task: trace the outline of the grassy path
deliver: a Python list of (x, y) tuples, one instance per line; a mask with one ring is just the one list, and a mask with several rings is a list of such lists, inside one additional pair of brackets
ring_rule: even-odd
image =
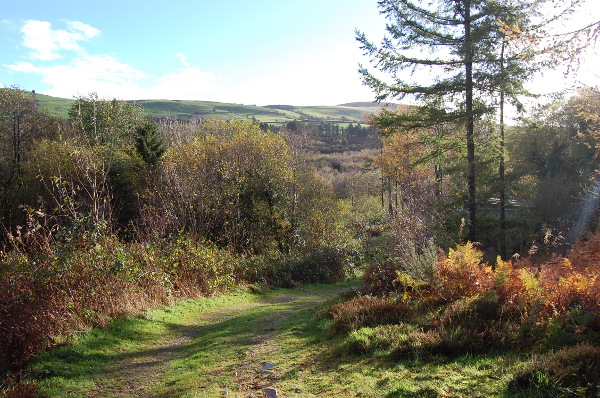
[(347, 289), (347, 286), (317, 286), (296, 290), (282, 290), (263, 296), (247, 292), (240, 292), (216, 298), (192, 300), (156, 311), (146, 317), (121, 321), (105, 331), (96, 330), (80, 339), (77, 344), (61, 348), (43, 357), (34, 365), (35, 375), (42, 378), (42, 395), (54, 397), (72, 396), (99, 397), (136, 397), (237, 396), (261, 396), (274, 387), (273, 375), (282, 371), (277, 340), (282, 332), (301, 334), (302, 324), (315, 307)]
[(325, 397), (500, 397), (516, 358), (495, 355), (423, 361), (392, 361), (384, 355), (348, 355), (345, 337), (327, 335), (326, 325), (313, 322), (315, 311), (339, 293), (349, 288), (348, 284), (334, 286), (314, 286), (293, 290), (279, 290), (263, 294), (240, 291), (218, 297), (190, 300), (152, 312), (144, 317), (121, 321), (106, 330), (96, 330), (81, 337), (75, 345), (62, 347), (41, 357), (34, 367), (33, 376), (40, 381), (41, 396), (52, 397), (286, 397), (290, 398)]
[(191, 320), (191, 322), (172, 323), (166, 333), (154, 340), (150, 341), (139, 351), (114, 362), (108, 372), (96, 379), (97, 386), (89, 396), (152, 396), (147, 392), (160, 383), (161, 376), (168, 371), (170, 362), (181, 357), (187, 347), (193, 344), (195, 339), (200, 338), (207, 326), (219, 324), (228, 321), (257, 306), (259, 302), (251, 302), (237, 305), (233, 307), (226, 307)]

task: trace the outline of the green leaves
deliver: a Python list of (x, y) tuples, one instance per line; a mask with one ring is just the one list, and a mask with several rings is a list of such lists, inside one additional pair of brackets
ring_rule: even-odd
[(75, 100), (71, 106), (68, 113), (69, 117), (80, 130), (91, 145), (124, 142), (131, 144), (135, 137), (135, 131), (136, 127), (143, 123), (144, 117), (143, 109), (135, 103), (115, 99), (111, 100), (101, 99), (96, 93), (92, 93), (86, 96), (82, 96)]
[(220, 245), (230, 245), (239, 251), (258, 252), (285, 245), (290, 238), (289, 222), (293, 182), (292, 157), (289, 147), (282, 137), (270, 132), (264, 132), (255, 124), (239, 122), (208, 121), (202, 123), (195, 139), (172, 149), (165, 154), (162, 166), (163, 177), (171, 189), (163, 194), (173, 216), (172, 222), (179, 222), (179, 227), (195, 232)]

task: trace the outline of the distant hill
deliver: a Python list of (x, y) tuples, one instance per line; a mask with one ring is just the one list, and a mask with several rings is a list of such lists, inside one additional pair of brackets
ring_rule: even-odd
[[(140, 100), (136, 101), (150, 114), (158, 117), (173, 116), (188, 118), (192, 117), (217, 118), (228, 120), (254, 120), (275, 125), (285, 124), (293, 120), (310, 121), (318, 121), (338, 123), (364, 123), (366, 113), (372, 113), (383, 107), (396, 107), (392, 104), (380, 104), (368, 102), (356, 102), (343, 104), (336, 106), (308, 106), (274, 105), (262, 106), (204, 101), (182, 100)], [(74, 100), (39, 94), (35, 94), (39, 107), (46, 109), (53, 115), (67, 118), (69, 108)]]
[(387, 107), (391, 108), (397, 106), (397, 104), (389, 103), (364, 102), (350, 102), (352, 103), (348, 103), (337, 105), (340, 107), (364, 108), (371, 109), (376, 108)]
[(35, 96), (38, 106), (43, 109), (46, 109), (51, 115), (66, 118), (68, 117), (68, 111), (73, 101), (74, 100), (57, 97), (54, 97), (37, 93), (36, 92)]

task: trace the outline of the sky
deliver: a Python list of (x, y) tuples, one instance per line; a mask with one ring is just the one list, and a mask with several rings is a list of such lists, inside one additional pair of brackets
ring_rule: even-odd
[[(333, 105), (356, 101), (372, 101), (375, 95), (363, 84), (357, 71), (359, 63), (368, 64), (355, 38), (354, 29), (362, 30), (372, 40), (378, 43), (383, 36), (386, 20), (379, 13), (376, 0), (172, 0), (165, 2), (146, 0), (105, 0), (92, 2), (79, 0), (0, 0), (0, 85), (8, 86), (17, 85), (23, 89), (65, 98), (71, 98), (95, 92), (102, 98), (197, 100), (263, 105), (285, 104), (294, 105)], [(593, 50), (578, 74), (587, 85), (600, 85), (599, 59)], [(560, 71), (546, 72), (535, 81), (539, 89), (577, 83), (572, 78), (567, 82)], [(588, 0), (580, 22), (600, 16), (599, 0)]]

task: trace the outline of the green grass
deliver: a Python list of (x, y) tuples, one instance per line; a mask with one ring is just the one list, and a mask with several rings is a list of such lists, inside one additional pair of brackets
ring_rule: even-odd
[[(309, 106), (295, 108), (300, 112), (316, 117), (330, 120), (343, 121), (363, 122), (364, 120), (365, 108), (339, 107), (311, 106)], [(374, 108), (369, 111), (374, 111)]]
[(137, 102), (149, 113), (158, 116), (178, 116), (187, 117), (200, 116), (211, 113), (215, 113), (214, 108), (216, 104), (211, 102), (191, 101), (177, 101), (155, 100), (145, 100)]
[(60, 347), (40, 356), (31, 366), (33, 378), (40, 379), (41, 396), (55, 397), (86, 396), (90, 390), (96, 389), (99, 384), (111, 386), (115, 381), (105, 377), (115, 363), (140, 353), (152, 346), (152, 343), (185, 328), (202, 313), (207, 313), (221, 308), (235, 306), (258, 300), (260, 296), (252, 292), (240, 291), (217, 297), (186, 300), (151, 312), (142, 317), (119, 320), (106, 329), (95, 329), (78, 337), (74, 344)]
[[(371, 335), (381, 333), (375, 328), (356, 331), (350, 337), (330, 334), (327, 321), (314, 317), (323, 302), (336, 298), (331, 286), (323, 285), (293, 290), (281, 289), (260, 293), (243, 290), (219, 297), (189, 300), (148, 313), (142, 317), (118, 321), (104, 330), (95, 330), (79, 337), (74, 345), (61, 347), (41, 356), (33, 365), (33, 378), (40, 380), (40, 395), (52, 397), (83, 397), (95, 392), (104, 397), (129, 396), (133, 393), (125, 388), (128, 383), (140, 383), (139, 379), (129, 375), (127, 370), (158, 358), (156, 342), (193, 331), (193, 337), (181, 343), (178, 355), (168, 359), (158, 372), (149, 376), (150, 383), (142, 393), (164, 397), (215, 397), (227, 390), (231, 396), (247, 396), (250, 391), (260, 394), (260, 388), (271, 385), (285, 397), (311, 397), (324, 396), (347, 397), (432, 397), (436, 396), (469, 397), (504, 397), (507, 384), (516, 368), (525, 362), (514, 354), (466, 355), (452, 360), (442, 357), (423, 359), (392, 360), (388, 349), (380, 347), (359, 355), (349, 349), (348, 342), (359, 334)], [(258, 375), (258, 366), (265, 363), (275, 364), (272, 375)], [(210, 320), (203, 319), (200, 315), (211, 314)], [(292, 301), (279, 299), (294, 296)], [(337, 287), (349, 286), (351, 281)]]
[(36, 100), (38, 105), (41, 109), (45, 109), (53, 116), (57, 116), (66, 119), (68, 118), (68, 111), (73, 101), (72, 99), (68, 99), (56, 97), (49, 96), (41, 94), (36, 94)]
[(260, 122), (275, 124), (282, 124), (294, 120), (304, 120), (308, 117), (321, 118), (329, 120), (352, 122), (364, 122), (364, 116), (366, 112), (375, 110), (374, 108), (358, 107), (340, 107), (336, 106), (330, 107), (323, 106), (303, 107), (297, 107), (291, 106), (285, 109), (280, 109), (251, 105), (197, 101), (148, 100), (138, 102), (149, 114), (160, 116), (174, 116), (186, 117), (201, 116), (207, 118), (220, 118), (234, 120), (254, 118)]
[[(229, 120), (241, 120), (254, 118), (260, 122), (264, 122), (272, 124), (283, 124), (295, 120), (305, 120), (309, 117), (349, 123), (364, 122), (364, 115), (376, 110), (377, 106), (371, 106), (367, 103), (346, 104), (342, 106), (306, 106), (302, 107), (290, 106), (280, 109), (274, 107), (226, 103), (206, 101), (182, 100), (142, 100), (137, 102), (152, 116), (176, 116), (185, 118), (199, 116), (206, 118), (217, 118)], [(47, 110), (50, 114), (64, 118), (68, 118), (68, 110), (74, 100), (49, 96), (41, 94), (36, 94), (36, 98), (40, 107)]]

